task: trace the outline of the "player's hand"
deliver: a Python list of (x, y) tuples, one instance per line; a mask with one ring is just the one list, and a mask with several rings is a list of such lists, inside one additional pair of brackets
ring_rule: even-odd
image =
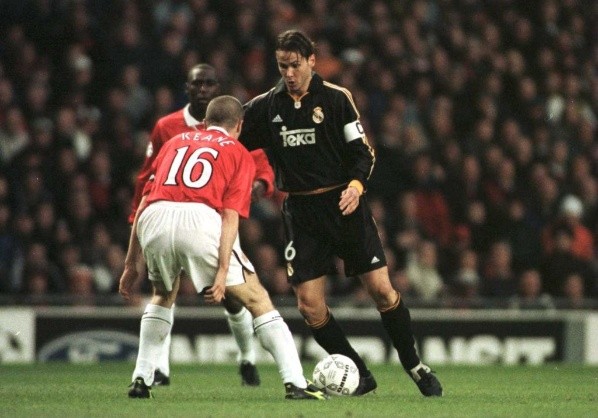
[(138, 276), (138, 271), (134, 265), (126, 265), (120, 279), (119, 286), (119, 292), (125, 300), (130, 300), (130, 293), (132, 286), (136, 283)]
[(225, 297), (226, 285), (225, 283), (226, 279), (226, 275), (220, 272), (217, 272), (214, 284), (208, 289), (204, 293), (204, 301), (209, 304), (213, 305), (221, 303)]
[(360, 192), (354, 186), (348, 186), (341, 194), (341, 199), (340, 197), (339, 207), (343, 215), (349, 215), (355, 211), (359, 205), (360, 199)]
[(204, 300), (207, 304), (214, 305), (221, 303), (225, 298), (225, 286), (222, 284), (215, 284), (204, 292)]
[(252, 202), (256, 202), (260, 200), (265, 194), (266, 190), (266, 186), (262, 180), (255, 180), (253, 183), (252, 187), (251, 198)]

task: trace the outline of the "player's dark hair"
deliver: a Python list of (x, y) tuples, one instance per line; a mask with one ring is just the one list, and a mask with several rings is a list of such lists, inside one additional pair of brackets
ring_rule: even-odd
[(206, 111), (205, 121), (207, 126), (218, 126), (226, 128), (234, 127), (243, 117), (244, 111), (241, 102), (235, 97), (229, 95), (217, 96), (209, 102)]
[(192, 76), (196, 71), (205, 70), (213, 71), (215, 75), (217, 72), (215, 68), (211, 65), (206, 63), (200, 63), (195, 65), (189, 70), (187, 77), (187, 81), (191, 80)]
[(288, 30), (278, 35), (275, 49), (277, 50), (289, 52), (297, 52), (301, 57), (307, 58), (316, 52), (315, 43), (308, 38), (306, 34), (298, 30)]

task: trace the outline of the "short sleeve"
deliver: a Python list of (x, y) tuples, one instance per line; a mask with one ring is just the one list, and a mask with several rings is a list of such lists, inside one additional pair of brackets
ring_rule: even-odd
[(255, 174), (255, 165), (253, 159), (247, 150), (243, 146), (238, 146), (234, 161), (235, 167), (234, 173), (231, 178), (230, 182), (223, 197), (222, 206), (224, 208), (236, 210), (242, 218), (247, 218), (249, 215), (251, 200), (251, 192), (253, 181)]

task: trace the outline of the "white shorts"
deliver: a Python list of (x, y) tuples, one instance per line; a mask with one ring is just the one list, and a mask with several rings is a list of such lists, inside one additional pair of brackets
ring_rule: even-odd
[[(159, 201), (151, 204), (140, 215), (137, 226), (137, 233), (148, 268), (149, 280), (163, 282), (168, 291), (172, 290), (172, 282), (183, 270), (192, 281), (198, 293), (204, 288), (213, 284), (218, 264), (218, 252), (222, 222), (220, 214), (208, 206), (201, 203)], [(243, 270), (254, 272), (254, 267), (241, 250), (238, 234), (233, 247), (228, 275), (226, 281), (226, 286), (238, 285), (245, 282)]]

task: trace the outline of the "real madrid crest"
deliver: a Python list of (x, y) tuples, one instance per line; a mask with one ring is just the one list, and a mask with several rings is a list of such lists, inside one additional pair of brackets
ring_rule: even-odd
[(287, 262), (287, 274), (289, 277), (293, 275), (294, 274), (294, 270), (290, 262)]
[(321, 107), (317, 107), (313, 109), (312, 120), (317, 124), (321, 123), (324, 119), (324, 115)]

